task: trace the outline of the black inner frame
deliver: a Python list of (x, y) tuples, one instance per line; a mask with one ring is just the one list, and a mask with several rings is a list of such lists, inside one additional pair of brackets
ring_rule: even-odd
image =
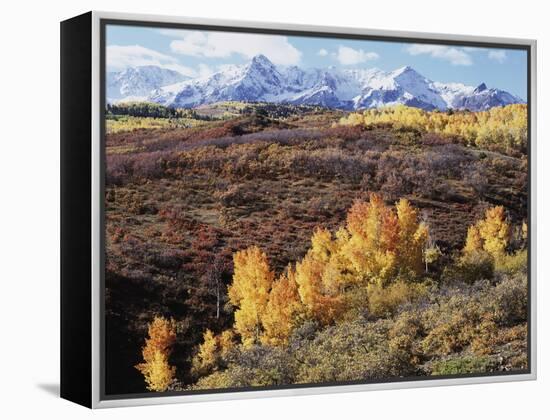
[[(515, 44), (480, 41), (437, 40), (424, 38), (377, 35), (368, 35), (322, 32), (303, 30), (264, 29), (255, 27), (244, 27), (131, 20), (107, 19), (101, 18), (100, 23), (100, 99), (99, 103), (100, 129), (100, 286), (100, 335), (99, 339), (100, 351), (100, 387), (99, 400), (111, 400), (227, 393), (273, 390), (313, 388), (336, 386), (410, 382), (447, 379), (510, 376), (532, 373), (532, 273), (531, 243), (532, 215), (531, 207), (532, 201), (532, 126), (532, 84), (531, 77), (532, 65), (531, 46), (526, 44)], [(423, 377), (416, 376), (387, 378), (380, 380), (364, 380), (266, 386), (179, 391), (133, 393), (129, 394), (105, 394), (105, 387), (105, 301), (105, 169), (106, 155), (105, 151), (106, 67), (106, 25), (139, 27), (185, 29), (228, 32), (253, 33), (321, 38), (332, 38), (392, 42), (397, 43), (412, 43), (480, 47), (521, 50), (527, 53), (527, 91), (528, 143), (528, 194), (527, 206), (528, 234), (527, 257), (528, 271), (528, 315), (527, 352), (528, 368), (523, 370), (470, 374), (443, 375)]]

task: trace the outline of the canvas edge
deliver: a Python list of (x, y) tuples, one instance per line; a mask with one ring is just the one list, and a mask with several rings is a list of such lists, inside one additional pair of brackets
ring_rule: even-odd
[(530, 317), (529, 321), (530, 337), (530, 374), (533, 380), (537, 380), (537, 368), (538, 364), (537, 355), (537, 297), (537, 279), (538, 275), (537, 264), (537, 184), (537, 146), (538, 148), (537, 118), (537, 40), (530, 40), (529, 44), (530, 52), (530, 125), (529, 162), (530, 178), (529, 227), (528, 231), (529, 247), (529, 251), (530, 297)]
[[(536, 330), (537, 310), (536, 280), (537, 276), (536, 263), (536, 154), (537, 132), (536, 80), (537, 72), (536, 48), (537, 42), (533, 39), (495, 37), (367, 29), (363, 28), (324, 26), (267, 22), (243, 21), (112, 12), (92, 11), (92, 151), (92, 213), (92, 373), (92, 408), (112, 408), (117, 407), (232, 400), (239, 399), (298, 396), (397, 389), (420, 388), (442, 386), (482, 384), (537, 380), (537, 347)], [(150, 397), (104, 400), (100, 398), (100, 267), (100, 177), (101, 171), (100, 134), (100, 116), (98, 112), (100, 101), (100, 23), (102, 19), (201, 25), (264, 29), (357, 35), (414, 38), (437, 41), (442, 40), (458, 42), (509, 44), (528, 47), (530, 51), (530, 107), (531, 111), (530, 162), (530, 225), (529, 229), (530, 251), (530, 290), (531, 294), (530, 343), (530, 373), (505, 376), (492, 376), (367, 384), (347, 385), (335, 385), (319, 387), (234, 392), (206, 394)]]
[(92, 183), (91, 187), (92, 201), (91, 215), (92, 221), (92, 230), (91, 234), (92, 242), (91, 252), (92, 270), (91, 292), (92, 296), (92, 323), (91, 327), (92, 335), (92, 387), (91, 392), (92, 408), (99, 408), (100, 398), (100, 333), (100, 298), (101, 294), (100, 269), (100, 234), (100, 204), (100, 188), (101, 182), (100, 149), (101, 145), (100, 136), (100, 116), (97, 112), (100, 106), (100, 14), (92, 10), (92, 44), (91, 48), (92, 60), (92, 81), (91, 90), (92, 110), (91, 114), (92, 130), (91, 154), (92, 158)]

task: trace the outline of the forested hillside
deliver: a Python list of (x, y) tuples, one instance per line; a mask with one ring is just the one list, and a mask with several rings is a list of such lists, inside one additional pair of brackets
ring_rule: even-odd
[(317, 107), (227, 102), (186, 111), (139, 104), (108, 109), (106, 145), (106, 319), (107, 393), (252, 387), (289, 384), (388, 380), (405, 377), (521, 371), (527, 368), (527, 325), (528, 309), (527, 265), (528, 211), (527, 106), (513, 105), (481, 112), (430, 112), (404, 106), (353, 113)]

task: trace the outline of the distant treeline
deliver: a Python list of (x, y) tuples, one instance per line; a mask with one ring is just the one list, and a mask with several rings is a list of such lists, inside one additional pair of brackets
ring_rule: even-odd
[(320, 112), (326, 109), (322, 107), (314, 105), (298, 105), (282, 103), (257, 103), (249, 102), (246, 106), (239, 110), (239, 113), (245, 115), (249, 115), (253, 114), (277, 119), (282, 118), (286, 118), (297, 115), (301, 115), (314, 112)]
[(159, 104), (148, 102), (132, 102), (130, 103), (107, 104), (106, 111), (107, 115), (125, 115), (137, 117), (166, 118), (190, 118), (199, 120), (211, 120), (209, 116), (197, 114), (194, 109), (186, 109), (167, 107)]
[[(194, 109), (188, 108), (173, 108), (150, 102), (126, 102), (128, 103), (107, 104), (106, 109), (107, 116), (120, 115), (138, 117), (165, 118), (189, 118), (207, 121), (223, 119), (225, 117), (206, 115), (203, 113), (197, 113)], [(322, 111), (324, 108), (319, 106), (305, 105), (279, 104), (248, 102), (246, 106), (238, 109), (238, 113), (242, 115), (257, 115), (272, 118), (285, 118), (296, 115)]]

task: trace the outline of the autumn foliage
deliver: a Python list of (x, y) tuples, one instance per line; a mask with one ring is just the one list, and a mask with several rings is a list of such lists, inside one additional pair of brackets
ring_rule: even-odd
[(350, 239), (343, 249), (343, 253), (348, 257), (358, 274), (370, 282), (386, 283), (399, 271), (408, 271), (416, 275), (422, 273), (423, 259), (423, 252), (428, 236), (428, 227), (419, 221), (418, 213), (406, 199), (402, 199), (395, 205), (395, 209), (386, 206), (380, 196), (376, 194), (371, 194), (369, 203), (356, 202), (348, 214), (347, 224)]
[[(348, 290), (360, 288), (367, 290), (368, 285), (386, 286), (400, 274), (406, 274), (410, 279), (423, 273), (423, 254), (428, 237), (428, 227), (419, 221), (418, 212), (403, 198), (393, 207), (387, 206), (379, 195), (371, 193), (369, 202), (357, 201), (349, 211), (346, 226), (341, 228), (333, 235), (329, 230), (319, 227), (313, 233), (310, 247), (303, 259), (288, 267), (275, 282), (266, 254), (255, 246), (235, 253), (233, 282), (228, 289), (230, 302), (236, 307), (234, 328), (246, 348), (259, 343), (266, 345), (281, 346), (286, 344), (298, 320), (305, 317), (324, 325), (332, 324), (354, 305), (366, 306), (368, 302), (362, 302), (349, 298)], [(216, 340), (211, 332), (207, 331), (199, 351), (200, 365), (211, 364), (211, 355), (215, 353)]]
[(513, 104), (502, 107), (494, 107), (487, 111), (475, 112), (464, 111), (447, 113), (441, 112), (428, 112), (417, 108), (400, 105), (393, 107), (366, 110), (362, 113), (353, 113), (341, 120), (341, 124), (348, 125), (364, 125), (368, 127), (387, 124), (391, 125), (396, 128), (407, 128), (416, 129), (448, 136), (457, 136), (461, 138), (469, 145), (490, 149), (512, 154), (519, 152), (526, 153), (527, 149), (527, 106), (523, 104)]
[(240, 334), (242, 341), (245, 346), (249, 346), (259, 341), (262, 315), (265, 313), (269, 297), (269, 293), (274, 279), (274, 274), (270, 269), (266, 254), (257, 247), (254, 246), (234, 254), (234, 269), (233, 282), (228, 290), (228, 294), (230, 303), (239, 308), (235, 311), (235, 330)]
[(298, 292), (298, 288), (295, 271), (289, 266), (286, 273), (281, 274), (278, 280), (275, 281), (269, 294), (269, 299), (264, 313), (261, 319), (264, 332), (261, 338), (262, 344), (278, 346), (279, 345), (286, 345), (289, 337), (296, 322), (302, 311), (301, 301)]
[[(372, 193), (367, 201), (355, 201), (348, 211), (344, 225), (334, 231), (319, 226), (313, 231), (309, 247), (303, 258), (288, 266), (278, 275), (272, 270), (267, 254), (255, 245), (233, 253), (233, 280), (228, 289), (228, 297), (235, 310), (233, 326), (218, 333), (207, 328), (192, 360), (191, 375), (197, 382), (196, 388), (237, 386), (242, 383), (263, 384), (286, 383), (276, 372), (294, 369), (296, 360), (309, 360), (302, 370), (293, 371), (294, 381), (325, 381), (326, 369), (339, 367), (335, 373), (343, 378), (355, 378), (359, 372), (345, 368), (350, 361), (344, 357), (320, 369), (316, 355), (347, 350), (343, 346), (351, 333), (370, 343), (379, 341), (381, 353), (353, 353), (352, 360), (364, 360), (355, 367), (376, 376), (379, 368), (389, 376), (394, 369), (407, 373), (423, 357), (444, 357), (469, 349), (475, 358), (434, 365), (433, 374), (454, 369), (490, 369), (483, 360), (503, 338), (499, 336), (498, 323), (507, 323), (513, 328), (524, 319), (525, 296), (519, 293), (521, 277), (508, 280), (493, 291), (487, 291), (480, 302), (453, 295), (443, 298), (444, 310), (435, 304), (416, 312), (401, 312), (405, 306), (426, 300), (432, 291), (433, 283), (425, 278), (429, 267), (442, 253), (430, 237), (428, 225), (420, 219), (418, 210), (405, 198), (389, 206), (380, 195)], [(512, 229), (503, 206), (487, 208), (483, 219), (469, 227), (463, 249), (455, 263), (460, 281), (469, 282), (467, 269), (472, 271), (472, 282), (491, 275), (494, 264), (500, 264), (503, 273), (518, 273), (517, 268), (525, 266), (525, 251), (520, 249), (514, 254), (510, 253)], [(143, 374), (149, 391), (165, 391), (175, 381), (175, 367), (170, 366), (169, 358), (175, 339), (175, 321), (156, 316), (149, 326), (149, 336), (142, 350), (144, 362), (135, 367)], [(319, 349), (301, 340), (300, 335), (309, 324), (320, 327), (319, 337), (327, 334)], [(363, 315), (372, 320), (392, 320), (382, 339), (375, 327), (356, 323)], [(287, 357), (298, 342), (298, 358), (280, 365), (278, 357)], [(516, 227), (518, 239), (524, 240), (524, 225)], [(489, 257), (491, 268), (486, 274), (481, 266)], [(331, 329), (338, 333), (332, 344)], [(335, 344), (335, 351), (322, 346)]]
[(203, 335), (203, 341), (200, 345), (197, 353), (192, 362), (192, 370), (195, 375), (203, 375), (212, 372), (217, 366), (222, 358), (226, 357), (234, 346), (234, 334), (232, 330), (227, 330), (216, 336), (210, 329), (207, 329)]
[(497, 260), (505, 255), (510, 238), (511, 230), (510, 226), (506, 219), (505, 211), (503, 206), (495, 206), (487, 210), (485, 214), (485, 218), (474, 225), (469, 227), (464, 248), (464, 252), (467, 254), (482, 250), (490, 254), (493, 258)]
[(168, 360), (176, 337), (175, 321), (156, 316), (149, 325), (148, 332), (148, 337), (142, 350), (142, 354), (144, 362), (135, 366), (143, 374), (148, 390), (160, 392), (166, 391), (174, 380), (176, 368), (170, 365)]
[(340, 294), (340, 289), (344, 280), (337, 266), (338, 250), (330, 232), (324, 229), (317, 229), (312, 237), (311, 248), (301, 262), (296, 263), (296, 280), (301, 301), (308, 315), (323, 324), (329, 324), (340, 314), (343, 308), (343, 298)]

